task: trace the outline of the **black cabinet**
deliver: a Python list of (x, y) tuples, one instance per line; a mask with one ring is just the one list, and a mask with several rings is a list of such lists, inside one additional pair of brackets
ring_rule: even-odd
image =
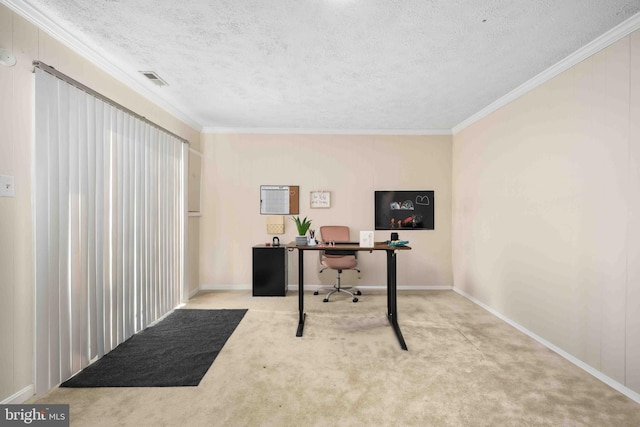
[(271, 246), (259, 245), (253, 247), (253, 296), (285, 296), (287, 291), (288, 284), (287, 261), (287, 248), (282, 246), (278, 247)]

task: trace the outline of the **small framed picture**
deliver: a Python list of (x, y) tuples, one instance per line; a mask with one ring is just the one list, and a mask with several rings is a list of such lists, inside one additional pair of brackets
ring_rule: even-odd
[(374, 232), (372, 231), (360, 231), (360, 236), (359, 245), (362, 247), (374, 247)]
[(310, 208), (330, 208), (331, 204), (331, 195), (329, 191), (311, 191), (310, 196)]

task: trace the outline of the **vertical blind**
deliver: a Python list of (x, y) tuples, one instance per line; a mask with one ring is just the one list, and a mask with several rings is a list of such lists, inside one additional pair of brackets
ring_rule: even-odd
[(181, 302), (184, 276), (185, 208), (185, 166), (187, 147), (180, 139), (36, 67), (35, 88), (34, 196), (35, 212), (36, 350), (35, 394), (43, 394), (71, 376), (177, 306)]

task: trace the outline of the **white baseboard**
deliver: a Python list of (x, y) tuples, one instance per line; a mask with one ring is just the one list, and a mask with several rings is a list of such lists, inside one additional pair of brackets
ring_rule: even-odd
[(252, 290), (252, 284), (233, 284), (235, 285), (227, 284), (220, 284), (212, 285), (208, 284), (204, 284), (199, 287), (198, 291), (217, 290), (225, 291), (234, 290)]
[[(203, 291), (216, 290), (220, 291), (245, 290), (252, 290), (252, 285), (248, 284), (226, 285), (222, 284), (214, 285), (201, 285), (199, 289), (191, 293), (190, 298), (199, 291)], [(396, 288), (400, 291), (426, 290), (430, 291), (437, 290), (452, 290), (454, 286), (448, 285), (428, 285), (424, 286), (399, 286)], [(365, 286), (357, 285), (357, 288), (364, 290), (386, 290), (386, 285), (369, 285)], [(305, 291), (314, 291), (321, 287), (325, 287), (328, 285), (305, 285), (304, 287)], [(289, 284), (287, 288), (290, 291), (298, 291), (298, 284)]]
[(34, 389), (33, 385), (30, 385), (3, 400), (0, 404), (21, 404), (25, 402), (29, 399), (34, 396)]
[[(423, 285), (421, 286), (398, 286), (397, 289), (399, 291), (422, 291), (445, 290), (452, 290), (454, 287), (443, 285), (444, 286), (436, 285)], [(387, 288), (386, 285), (356, 285), (357, 288), (363, 290), (382, 291), (386, 291)], [(314, 291), (320, 288), (325, 287), (325, 288), (331, 286), (330, 284), (328, 285), (305, 285), (304, 287), (305, 291)], [(293, 291), (298, 291), (298, 285), (296, 284), (292, 285), (288, 285), (288, 290)], [(347, 285), (351, 287), (351, 284)]]
[(453, 287), (453, 291), (463, 296), (492, 314), (520, 331), (556, 353), (567, 360), (606, 384), (616, 390), (638, 403), (640, 403), (640, 394), (632, 390), (589, 365), (541, 337), (503, 315), (460, 289)]

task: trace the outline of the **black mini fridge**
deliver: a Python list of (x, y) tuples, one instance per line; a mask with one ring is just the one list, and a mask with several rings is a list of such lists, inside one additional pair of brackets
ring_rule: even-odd
[(258, 245), (253, 247), (253, 281), (252, 286), (253, 292), (253, 296), (285, 296), (287, 291), (288, 283), (287, 260), (288, 256), (286, 247), (282, 246), (272, 246)]

